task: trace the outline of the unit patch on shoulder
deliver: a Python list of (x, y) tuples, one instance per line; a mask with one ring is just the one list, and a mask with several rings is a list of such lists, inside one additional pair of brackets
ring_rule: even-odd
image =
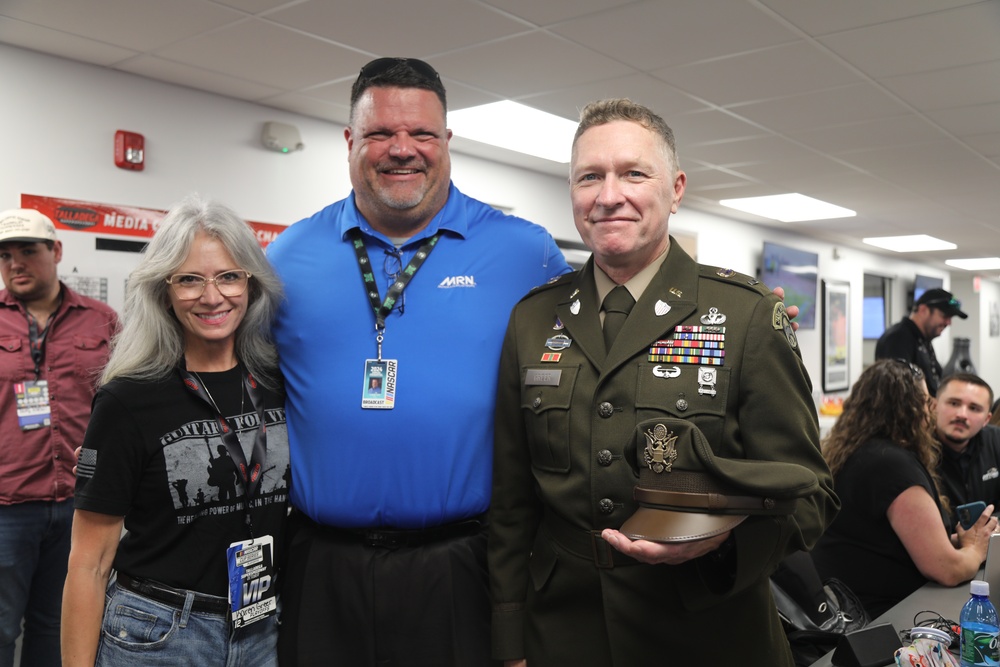
[(790, 321), (787, 315), (784, 303), (780, 302), (775, 304), (772, 314), (772, 325), (775, 330), (783, 331), (790, 346), (793, 350), (797, 348), (797, 339)]

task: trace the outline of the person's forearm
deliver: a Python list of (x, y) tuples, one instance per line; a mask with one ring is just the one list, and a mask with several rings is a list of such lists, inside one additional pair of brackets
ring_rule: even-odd
[(103, 617), (105, 594), (108, 577), (92, 570), (70, 568), (65, 582), (63, 598), (61, 630), (62, 667), (94, 667)]

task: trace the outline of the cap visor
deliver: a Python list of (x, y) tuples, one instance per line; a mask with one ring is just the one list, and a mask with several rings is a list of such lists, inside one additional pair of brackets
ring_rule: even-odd
[(682, 512), (641, 507), (620, 527), (620, 532), (632, 539), (639, 539), (666, 543), (696, 541), (709, 538), (729, 531), (746, 519), (747, 515), (729, 515)]

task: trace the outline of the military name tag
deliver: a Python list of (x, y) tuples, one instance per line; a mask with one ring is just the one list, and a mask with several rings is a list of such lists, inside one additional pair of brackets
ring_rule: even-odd
[(526, 386), (559, 386), (562, 370), (534, 369), (530, 369), (526, 370), (525, 383)]
[(365, 409), (393, 409), (394, 405), (398, 364), (396, 359), (366, 359), (365, 364), (364, 383), (361, 407)]

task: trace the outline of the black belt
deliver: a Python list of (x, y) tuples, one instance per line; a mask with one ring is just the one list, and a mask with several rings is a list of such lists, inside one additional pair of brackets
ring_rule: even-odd
[[(185, 604), (188, 591), (173, 588), (161, 583), (145, 579), (134, 578), (120, 571), (117, 576), (117, 583), (124, 588), (133, 592), (178, 609), (183, 609)], [(220, 614), (228, 614), (230, 607), (228, 601), (224, 598), (194, 592), (194, 598), (191, 611)]]
[(486, 513), (471, 518), (447, 524), (421, 529), (391, 529), (379, 528), (363, 529), (330, 527), (318, 524), (302, 514), (302, 518), (319, 531), (328, 532), (360, 542), (367, 546), (394, 549), (402, 547), (415, 547), (463, 536), (473, 535), (483, 530), (488, 525)]

